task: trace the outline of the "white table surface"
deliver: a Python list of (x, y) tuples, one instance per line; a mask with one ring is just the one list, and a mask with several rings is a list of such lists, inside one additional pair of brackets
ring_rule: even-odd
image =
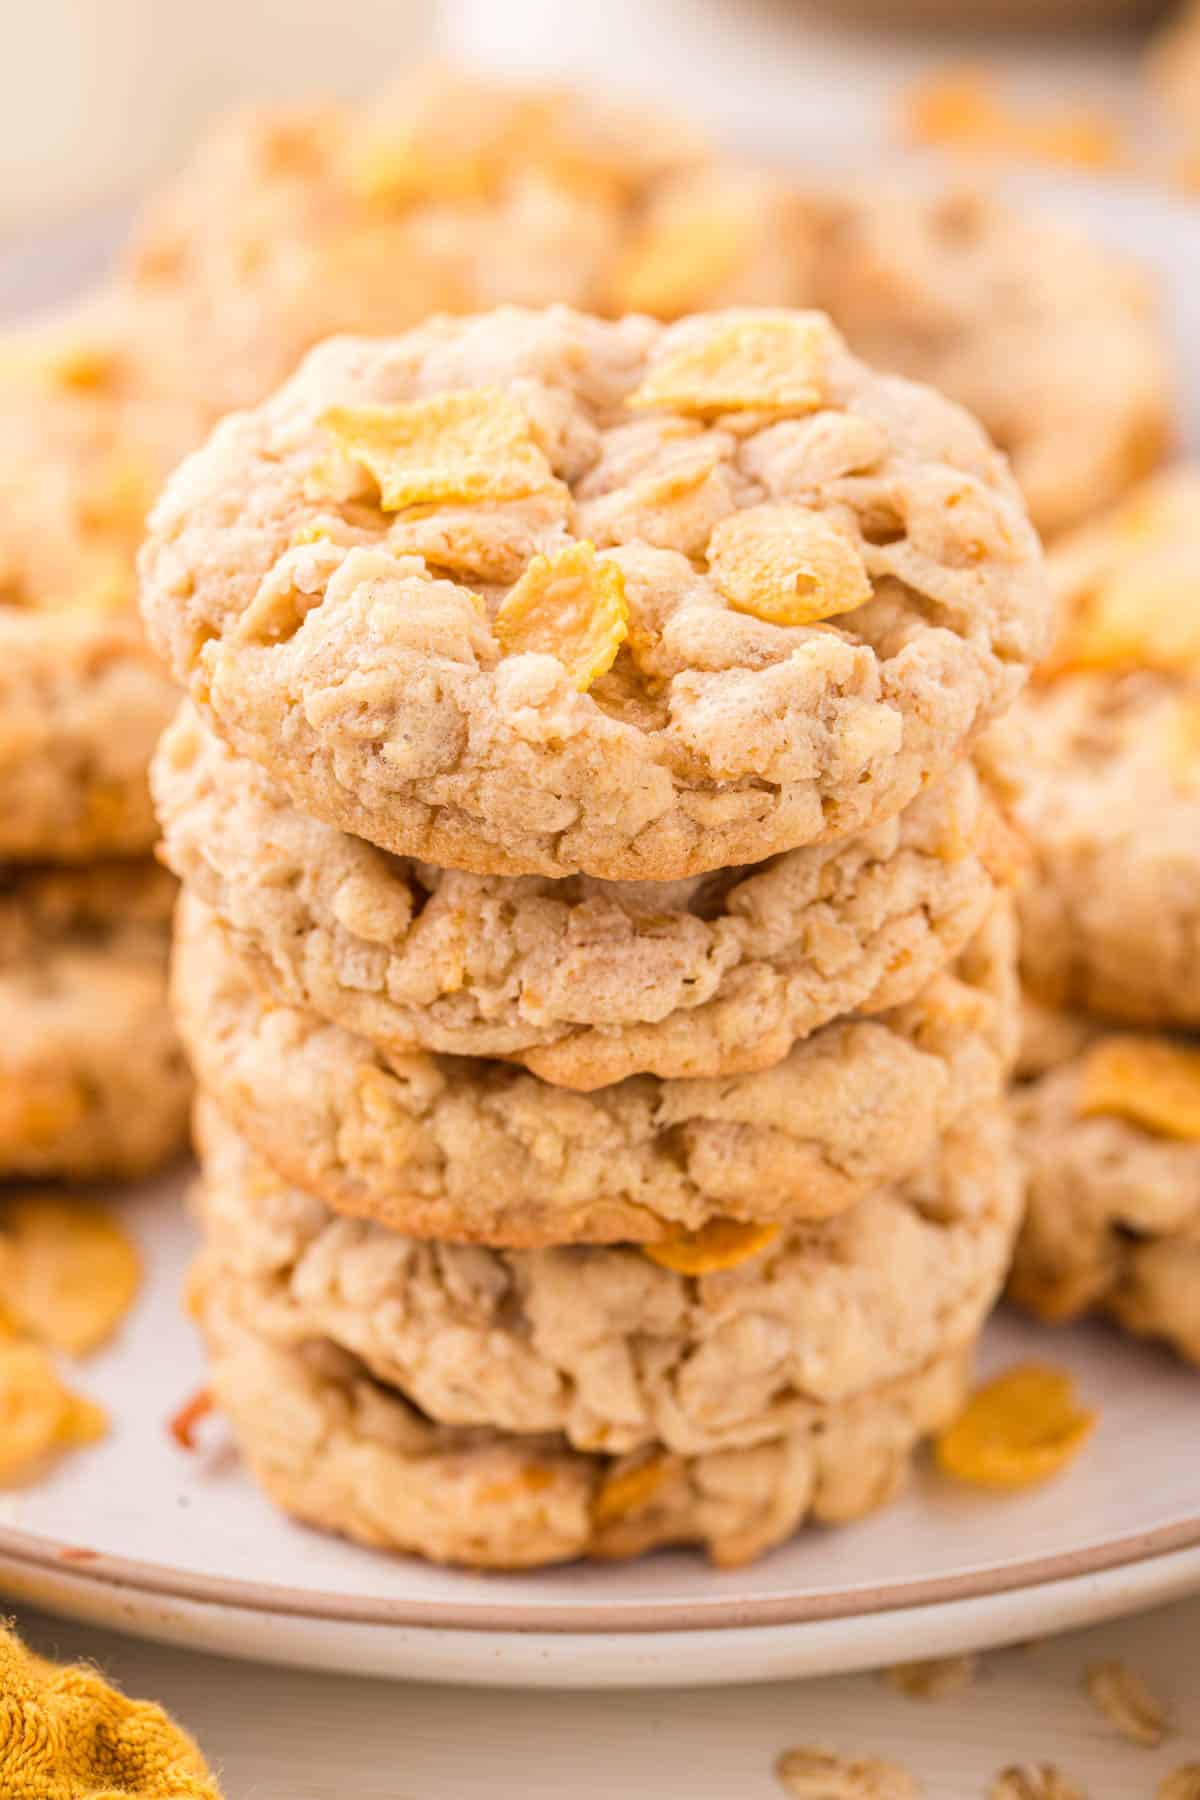
[[(781, 1749), (802, 1742), (899, 1759), (923, 1780), (927, 1800), (985, 1800), (991, 1775), (1013, 1761), (1052, 1760), (1081, 1784), (1089, 1800), (1151, 1800), (1165, 1772), (1200, 1757), (1200, 1597), (1138, 1618), (981, 1658), (975, 1681), (964, 1692), (935, 1701), (906, 1699), (870, 1676), (719, 1690), (540, 1694), (399, 1684), (272, 1669), (186, 1653), (28, 1613), (17, 1624), (33, 1647), (56, 1657), (94, 1659), (129, 1692), (155, 1696), (191, 1728), (224, 1781), (227, 1800), (607, 1800), (781, 1800), (771, 1767)], [(1156, 1752), (1128, 1745), (1087, 1699), (1081, 1681), (1090, 1662), (1118, 1657), (1145, 1679), (1173, 1713), (1174, 1733)]]

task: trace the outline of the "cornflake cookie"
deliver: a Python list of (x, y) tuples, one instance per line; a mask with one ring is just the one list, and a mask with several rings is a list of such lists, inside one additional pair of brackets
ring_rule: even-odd
[(1051, 560), (1061, 617), (1058, 639), (1044, 672), (1016, 713), (1023, 792), (1015, 808), (1032, 850), (1029, 878), (1021, 890), (1023, 964), (1030, 987), (1054, 1006), (1087, 1010), (1139, 1023), (1200, 1026), (1200, 474), (1189, 468), (1169, 475), (1141, 490), (1101, 524), (1070, 540)]
[(820, 245), (810, 303), (826, 308), (860, 356), (933, 385), (969, 409), (1009, 456), (1037, 527), (1050, 537), (1110, 503), (1160, 461), (1170, 435), (1172, 381), (1154, 298), (1138, 268), (1056, 222), (1010, 208), (980, 192), (953, 188), (927, 195), (855, 186), (812, 196), (812, 227)]
[(1183, 1356), (1200, 1363), (1200, 1041), (1093, 1026), (1092, 1038), (1068, 1061), (1015, 1090), (1015, 1105), (1027, 1190), (1027, 1214), (1010, 1283), (1014, 1299), (1043, 1318), (1060, 1322), (1097, 1309), (1111, 1314), (1128, 1330), (1164, 1338)]
[(5, 1024), (0, 1050), (0, 1173), (7, 1177), (133, 1178), (155, 1168), (186, 1147), (190, 1082), (166, 1001), (166, 972), (174, 882), (152, 863), (96, 864), (80, 870), (9, 869), (0, 876), (0, 1012)]
[(143, 641), (135, 610), (135, 555), (146, 513), (168, 468), (200, 435), (201, 419), (163, 390), (159, 360), (141, 342), (135, 310), (107, 294), (53, 324), (0, 337), (0, 857), (24, 860), (67, 859), (146, 852), (156, 836), (146, 780), (148, 756), (174, 705), (173, 688)]
[(1038, 546), (1006, 467), (969, 418), (929, 391), (868, 371), (818, 314), (727, 311), (663, 329), (640, 317), (609, 324), (558, 308), (434, 322), (390, 344), (340, 340), (322, 347), (266, 407), (229, 419), (180, 471), (155, 511), (142, 562), (144, 609), (154, 641), (222, 737), (273, 772), (301, 808), (398, 853), (485, 873), (671, 880), (865, 830), (889, 817), (960, 756), (986, 720), (1009, 705), (1043, 646), (1046, 611)]
[(561, 1434), (505, 1433), (486, 1427), (451, 1427), (430, 1421), (400, 1390), (381, 1384), (361, 1361), (326, 1338), (289, 1346), (272, 1341), (259, 1330), (242, 1283), (201, 1265), (192, 1287), (193, 1309), (208, 1348), (212, 1388), (256, 1479), (279, 1506), (305, 1522), (379, 1548), (472, 1567), (525, 1568), (583, 1557), (622, 1559), (668, 1544), (699, 1544), (719, 1566), (742, 1566), (791, 1536), (806, 1519), (835, 1524), (860, 1517), (889, 1502), (902, 1487), (916, 1444), (952, 1419), (966, 1401), (970, 1358), (961, 1350), (942, 1356), (918, 1373), (838, 1405), (798, 1409), (786, 1432), (760, 1443), (691, 1457), (653, 1448), (618, 1457), (576, 1451)]
[(405, 1238), (377, 1224), (342, 1218), (278, 1178), (206, 1104), (199, 1117), (205, 1180), (199, 1202), (205, 1240), (200, 1285), (236, 1285), (241, 1308), (263, 1337), (289, 1347), (322, 1337), (355, 1354), (377, 1380), (401, 1390), (433, 1422), (522, 1433), (561, 1432), (574, 1449), (622, 1455), (659, 1445), (679, 1455), (705, 1454), (763, 1443), (806, 1421), (814, 1405), (836, 1405), (923, 1369), (931, 1360), (972, 1342), (1004, 1281), (1019, 1216), (1019, 1187), (1006, 1107), (995, 1106), (950, 1135), (938, 1157), (906, 1185), (877, 1189), (836, 1220), (746, 1234), (747, 1242), (708, 1245), (695, 1274), (681, 1272), (670, 1246), (503, 1251)]
[(264, 770), (229, 751), (186, 707), (165, 738), (153, 775), (167, 861), (188, 887), (220, 916), (239, 955), (279, 1000), (314, 1011), (394, 1053), (412, 1049), (518, 1059), (546, 1080), (588, 1090), (642, 1071), (666, 1077), (732, 1074), (768, 1067), (793, 1045), (842, 1013), (879, 1011), (909, 1000), (958, 954), (988, 912), (1011, 857), (1004, 825), (970, 764), (959, 765), (892, 820), (850, 841), (786, 853), (768, 863), (663, 885), (477, 876), (398, 858), (298, 812)]
[(436, 311), (475, 312), (503, 302), (538, 306), (561, 301), (594, 311), (650, 311), (663, 317), (736, 303), (787, 303), (809, 251), (788, 189), (774, 177), (716, 162), (700, 135), (676, 121), (563, 88), (502, 83), (462, 71), (425, 67), (362, 105), (257, 109), (232, 117), (206, 140), (146, 212), (125, 259), (125, 276), (142, 302), (167, 316), (193, 352), (190, 368), (219, 411), (255, 403), (292, 372), (304, 351), (336, 331), (381, 336), (407, 329)]
[(199, 1082), (243, 1134), (287, 1179), (335, 1208), (416, 1235), (524, 1247), (574, 1242), (663, 1241), (728, 1220), (761, 1225), (832, 1216), (883, 1182), (902, 1179), (928, 1160), (947, 1125), (995, 1099), (1009, 1067), (1016, 1016), (1009, 915), (996, 912), (951, 972), (937, 976), (913, 1002), (876, 1018), (839, 1020), (821, 1029), (770, 1070), (751, 1075), (665, 1082), (642, 1075), (586, 1095), (554, 1087), (508, 1064), (416, 1052), (387, 1057), (362, 1036), (261, 996), (217, 920), (190, 895), (181, 905), (173, 993), (181, 1031)]

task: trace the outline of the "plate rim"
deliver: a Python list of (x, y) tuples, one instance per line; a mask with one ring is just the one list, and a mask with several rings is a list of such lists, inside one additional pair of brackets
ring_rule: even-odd
[[(766, 1626), (792, 1626), (895, 1613), (1018, 1592), (1137, 1566), (1170, 1554), (1200, 1548), (1199, 1514), (1089, 1546), (953, 1575), (903, 1580), (832, 1592), (738, 1598), (734, 1596), (670, 1601), (545, 1603), (377, 1598), (174, 1569), (169, 1565), (113, 1555), (13, 1527), (0, 1527), (0, 1557), (33, 1569), (70, 1573), (110, 1588), (278, 1618), (420, 1630), (592, 1636), (745, 1629)], [(504, 1583), (504, 1572), (471, 1572), (481, 1584)]]

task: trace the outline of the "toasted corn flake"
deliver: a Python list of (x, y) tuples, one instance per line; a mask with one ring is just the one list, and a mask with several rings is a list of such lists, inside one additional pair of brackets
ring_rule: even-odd
[(923, 1699), (940, 1699), (965, 1689), (975, 1678), (977, 1659), (971, 1654), (961, 1654), (898, 1665), (882, 1671), (881, 1678), (887, 1686), (908, 1698)]
[(847, 536), (822, 514), (797, 506), (762, 505), (733, 514), (716, 525), (708, 545), (709, 570), (718, 589), (735, 610), (781, 626), (805, 625), (852, 610), (870, 600), (873, 590), (863, 560)]
[(1157, 1747), (1167, 1734), (1168, 1722), (1165, 1711), (1140, 1678), (1125, 1665), (1117, 1661), (1093, 1665), (1086, 1673), (1086, 1689), (1089, 1697), (1124, 1737), (1141, 1746), (1151, 1748)]
[(20, 1328), (40, 1342), (73, 1355), (85, 1354), (107, 1340), (127, 1311), (141, 1282), (138, 1252), (114, 1220), (95, 1205), (71, 1197), (40, 1192), (19, 1193), (0, 1203), (0, 1277), (6, 1310)]
[(737, 270), (745, 255), (746, 231), (744, 221), (732, 210), (720, 211), (696, 206), (650, 225), (628, 252), (615, 276), (612, 297), (614, 312), (645, 312), (666, 320), (700, 308)]
[(658, 360), (627, 404), (634, 407), (662, 407), (682, 413), (702, 415), (744, 410), (786, 413), (813, 411), (823, 403), (827, 357), (833, 332), (824, 314), (810, 313), (760, 314), (715, 327), (708, 335), (694, 337)]
[(1156, 1791), (1156, 1800), (1200, 1800), (1200, 1762), (1181, 1766), (1168, 1774), (1159, 1785)]
[(1086, 1800), (1084, 1792), (1057, 1767), (1046, 1762), (1037, 1765), (1011, 1766), (1003, 1770), (995, 1777), (989, 1790), (989, 1800)]
[(1200, 1050), (1166, 1039), (1132, 1034), (1102, 1038), (1085, 1054), (1075, 1106), (1078, 1116), (1114, 1115), (1126, 1119), (1152, 1133), (1189, 1142), (1200, 1142)]
[(694, 1231), (682, 1231), (667, 1240), (641, 1245), (643, 1253), (657, 1264), (684, 1275), (702, 1275), (732, 1268), (758, 1254), (776, 1239), (779, 1233), (778, 1225), (744, 1222), (729, 1218), (717, 1218)]
[(1200, 672), (1200, 606), (1196, 599), (1199, 576), (1194, 555), (1184, 555), (1176, 545), (1165, 543), (1138, 557), (1128, 559), (1079, 597), (1074, 607), (1070, 606), (1048, 665), (1049, 674), (1087, 670), (1111, 671), (1149, 669), (1180, 675)]
[(347, 456), (367, 470), (379, 486), (381, 507), (391, 512), (417, 505), (451, 501), (503, 500), (524, 497), (548, 486), (553, 479), (549, 464), (532, 437), (528, 417), (520, 404), (498, 388), (452, 390), (407, 404), (329, 408), (320, 421)]
[(554, 1470), (534, 1464), (521, 1469), (511, 1476), (485, 1483), (477, 1489), (475, 1499), (482, 1505), (510, 1504), (515, 1500), (545, 1492), (555, 1484)]
[(1015, 1367), (976, 1390), (960, 1417), (935, 1441), (936, 1461), (944, 1473), (971, 1484), (997, 1488), (1020, 1488), (1044, 1480), (1062, 1470), (1078, 1452), (1094, 1427), (1096, 1415), (1076, 1404), (1070, 1375), (1047, 1366), (1032, 1364)]
[(537, 652), (552, 655), (563, 664), (577, 690), (584, 691), (611, 667), (628, 632), (629, 616), (621, 570), (613, 560), (596, 557), (593, 544), (581, 540), (553, 557), (535, 556), (499, 608), (494, 623), (495, 635), (507, 653)]
[(35, 1343), (0, 1343), (0, 1486), (24, 1481), (54, 1452), (91, 1443), (103, 1435), (107, 1421), (101, 1409), (73, 1394), (59, 1378), (47, 1353)]
[(611, 1524), (645, 1508), (662, 1488), (675, 1466), (673, 1460), (667, 1457), (659, 1457), (631, 1467), (619, 1468), (604, 1478), (593, 1499), (592, 1506), (592, 1522), (598, 1529)]
[(776, 1775), (784, 1791), (796, 1800), (920, 1800), (921, 1789), (914, 1777), (897, 1763), (877, 1758), (844, 1758), (817, 1747), (797, 1747), (783, 1752), (776, 1762)]

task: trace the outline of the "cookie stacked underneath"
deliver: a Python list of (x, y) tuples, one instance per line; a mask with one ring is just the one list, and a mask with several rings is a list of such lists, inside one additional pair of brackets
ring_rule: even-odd
[(1018, 1105), (1028, 1174), (1029, 1216), (1012, 1280), (1016, 1297), (1047, 1319), (1065, 1319), (1102, 1307), (1131, 1329), (1162, 1338), (1200, 1362), (1200, 472), (1181, 468), (1150, 483), (1098, 524), (1063, 542), (1050, 561), (1061, 616), (1058, 641), (1043, 674), (1019, 708), (1023, 820), (1034, 852), (1029, 881), (1022, 887), (1023, 970), (1033, 1000)]
[(176, 1013), (200, 1082), (203, 1250), (190, 1288), (218, 1399), (261, 1483), (292, 1513), (367, 1542), (467, 1564), (517, 1566), (694, 1540), (724, 1563), (751, 1558), (811, 1518), (848, 1520), (893, 1494), (918, 1442), (961, 1408), (975, 1338), (1007, 1270), (1020, 1201), (1003, 1094), (1017, 1020), (1004, 830), (970, 760), (980, 730), (1009, 706), (1041, 649), (1047, 611), (1037, 543), (1005, 464), (968, 417), (926, 389), (872, 373), (816, 313), (726, 311), (662, 327), (638, 316), (609, 324), (562, 308), (433, 321), (400, 339), (327, 343), (264, 408), (228, 419), (167, 487), (143, 554), (143, 604), (152, 638), (191, 696), (161, 745), (154, 777), (167, 859), (186, 885), (175, 964)]
[(159, 384), (159, 364), (146, 350), (133, 304), (109, 294), (48, 325), (9, 334), (0, 344), (0, 1001), (5, 1026), (0, 1052), (0, 1177), (129, 1177), (145, 1173), (185, 1147), (190, 1084), (165, 997), (173, 882), (151, 857), (156, 831), (147, 778), (148, 757), (176, 702), (173, 687), (144, 642), (135, 608), (135, 554), (145, 511), (175, 455), (198, 436), (199, 426)]

